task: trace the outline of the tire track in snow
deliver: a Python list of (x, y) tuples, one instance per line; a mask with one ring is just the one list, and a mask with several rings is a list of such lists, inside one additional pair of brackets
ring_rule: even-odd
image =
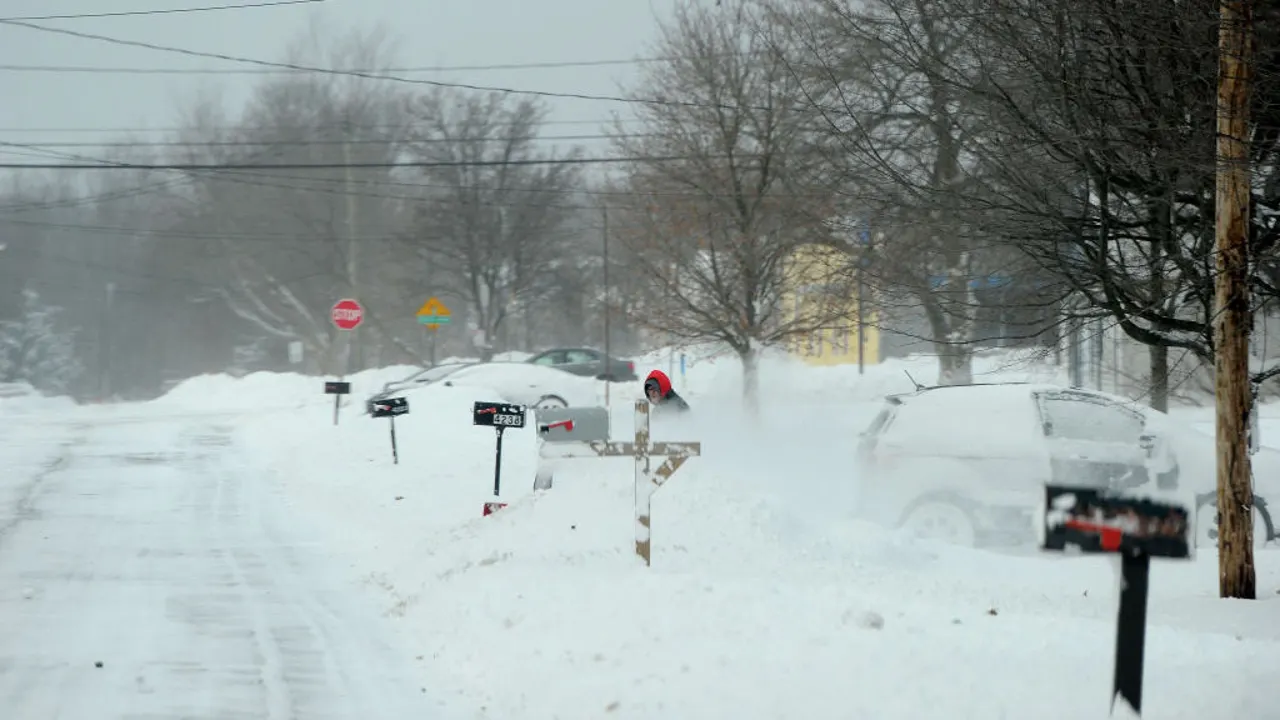
[(9, 517), (0, 522), (0, 549), (3, 549), (4, 543), (8, 536), (24, 522), (38, 516), (36, 504), (40, 490), (48, 479), (56, 473), (65, 469), (69, 466), (73, 449), (83, 443), (88, 431), (88, 425), (76, 425), (73, 429), (75, 436), (58, 444), (57, 453), (46, 464), (25, 483), (21, 485), (17, 497), (11, 504)]
[[(359, 644), (371, 642), (366, 635), (348, 630), (352, 620), (336, 611), (315, 586), (315, 576), (307, 571), (296, 547), (298, 538), (285, 538), (272, 526), (263, 507), (264, 493), (260, 480), (233, 459), (232, 427), (206, 427), (189, 437), (190, 446), (222, 451), (202, 458), (201, 472), (216, 474), (217, 492), (214, 507), (230, 570), (247, 591), (244, 596), (258, 650), (263, 659), (263, 679), (267, 691), (267, 718), (285, 720), (382, 716), (369, 705), (380, 706), (386, 688), (372, 681), (385, 673), (361, 659), (369, 656)], [(273, 598), (288, 606), (287, 621), (277, 613)], [(270, 548), (271, 552), (257, 552), (257, 548)]]

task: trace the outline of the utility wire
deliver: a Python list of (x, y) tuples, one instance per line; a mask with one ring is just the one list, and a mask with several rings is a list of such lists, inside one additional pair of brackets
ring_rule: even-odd
[[(97, 170), (200, 171), (223, 170), (323, 169), (453, 168), (468, 167), (556, 166), (561, 165), (595, 165), (640, 162), (647, 163), (678, 162), (693, 159), (728, 159), (729, 156), (700, 156), (696, 158), (685, 155), (590, 157), (574, 158), (548, 158), (508, 160), (362, 162), (344, 163), (281, 163), (263, 164), (241, 163), (52, 163), (0, 163), (0, 169), (53, 170)], [(734, 156), (740, 159), (746, 156), (739, 154)], [(10, 145), (1, 141), (0, 145)]]
[(117, 17), (158, 15), (261, 8), (322, 3), (327, 0), (273, 0), (269, 1), (239, 4), (178, 8), (142, 10), (33, 16), (0, 17), (0, 21), (10, 22)]
[(402, 139), (353, 139), (349, 140), (331, 139), (282, 140), (182, 141), (29, 141), (22, 143), (33, 147), (62, 148), (89, 147), (135, 148), (164, 147), (248, 147), (281, 146), (406, 145), (427, 145), (447, 143), (534, 141), (583, 141), (658, 137), (659, 133), (625, 133), (616, 135), (596, 134), (566, 135), (535, 135), (511, 137), (477, 137)]
[[(626, 59), (605, 59), (566, 61), (548, 61), (471, 65), (446, 65), (376, 68), (351, 68), (352, 72), (377, 73), (427, 73), (472, 72), (555, 69), (618, 66), (670, 62), (688, 58), (677, 56), (657, 56)], [(105, 67), (99, 66), (0, 64), (0, 71), (66, 73), (152, 74), (167, 75), (248, 75), (305, 74), (313, 71), (282, 68), (165, 68), (143, 67)], [(757, 51), (734, 54), (739, 57), (764, 53)], [(31, 20), (37, 18), (0, 18), (4, 20)]]
[[(740, 110), (744, 108), (738, 106), (652, 98), (640, 98), (593, 94), (529, 90), (412, 78), (394, 75), (311, 66), (293, 63), (271, 61), (188, 49), (34, 24), (20, 21), (0, 20), (0, 24), (67, 36), (194, 57), (210, 58), (258, 66), (298, 71), (436, 87), (539, 97), (602, 101), (653, 106), (705, 108), (709, 109)], [(758, 110), (777, 111), (769, 108), (753, 108)]]
[[(113, 127), (7, 128), (0, 128), (1, 133), (80, 133), (123, 134), (139, 132), (181, 132), (193, 130), (191, 126), (171, 126), (167, 127)], [(574, 126), (593, 125), (597, 126), (615, 123), (628, 124), (643, 122), (642, 118), (622, 118), (616, 119), (603, 118), (601, 119), (565, 119), (561, 120), (549, 119), (538, 122), (540, 126)], [(300, 130), (310, 132), (325, 130), (350, 129), (351, 123), (323, 123), (312, 125), (269, 125), (266, 130)], [(394, 129), (403, 127), (406, 123), (386, 123), (356, 124), (355, 130)], [(518, 124), (523, 124), (523, 121), (495, 120), (488, 124), (497, 127), (508, 127)], [(241, 131), (243, 126), (221, 126), (206, 129), (217, 131)]]

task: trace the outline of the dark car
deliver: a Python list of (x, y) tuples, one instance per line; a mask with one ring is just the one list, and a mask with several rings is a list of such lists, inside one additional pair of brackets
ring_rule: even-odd
[(606, 356), (603, 352), (590, 348), (559, 348), (547, 350), (528, 359), (528, 363), (548, 366), (578, 375), (597, 378), (614, 382), (625, 382), (638, 380), (634, 362)]

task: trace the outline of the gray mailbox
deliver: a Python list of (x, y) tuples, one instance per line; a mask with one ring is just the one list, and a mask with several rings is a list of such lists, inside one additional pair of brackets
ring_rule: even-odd
[(580, 456), (573, 449), (592, 442), (609, 441), (609, 413), (606, 408), (598, 407), (542, 408), (535, 411), (535, 428), (539, 441), (539, 460), (533, 488), (544, 490), (552, 487), (557, 459)]
[(549, 443), (608, 441), (609, 436), (609, 415), (607, 409), (598, 407), (574, 408), (542, 408), (536, 411), (536, 427), (539, 438)]

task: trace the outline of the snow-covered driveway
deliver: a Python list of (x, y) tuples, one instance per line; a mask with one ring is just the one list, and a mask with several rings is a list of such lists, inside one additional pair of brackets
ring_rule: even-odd
[(202, 421), (50, 424), (6, 429), (0, 456), (0, 716), (17, 720), (85, 720), (182, 718), (306, 719), (439, 717), (415, 674), (414, 657), (402, 651), (367, 598), (327, 561), (325, 549), (340, 541), (340, 533), (307, 532), (264, 483), (241, 467), (230, 445), (231, 426)]

